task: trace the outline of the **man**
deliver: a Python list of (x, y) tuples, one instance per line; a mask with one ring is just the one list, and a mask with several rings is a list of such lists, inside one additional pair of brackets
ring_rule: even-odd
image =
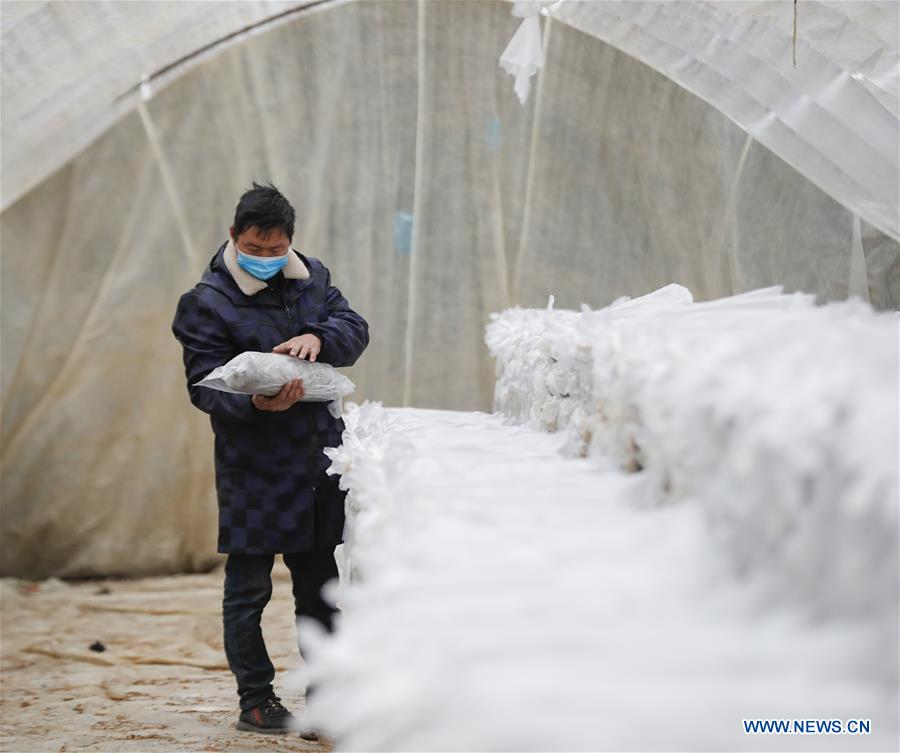
[[(226, 553), (223, 608), (224, 646), (229, 666), (236, 677), (240, 711), (237, 728), (266, 733), (284, 733), (298, 725), (273, 690), (274, 669), (264, 643), (259, 622), (272, 593), (271, 574), (275, 553), (282, 553), (291, 574), (296, 617), (310, 616), (332, 632), (334, 608), (320, 596), (321, 585), (338, 574), (333, 549), (342, 542), (345, 493), (338, 488), (338, 477), (324, 473), (330, 462), (321, 450), (340, 444), (344, 423), (330, 415), (324, 402), (299, 402), (304, 394), (302, 380), (292, 380), (274, 396), (232, 394), (193, 385), (243, 351), (274, 351), (339, 367), (353, 365), (369, 343), (368, 325), (331, 282), (329, 270), (316, 258), (306, 256), (289, 247), (294, 233), (295, 210), (275, 187), (255, 184), (238, 202), (229, 240), (218, 249), (198, 284), (180, 298), (172, 328), (182, 347), (190, 402), (210, 416), (214, 436), (216, 484), (219, 513), (218, 552)], [(303, 737), (316, 739), (311, 731)]]

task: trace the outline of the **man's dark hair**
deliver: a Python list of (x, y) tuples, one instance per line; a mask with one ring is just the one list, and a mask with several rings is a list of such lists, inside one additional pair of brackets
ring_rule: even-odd
[(233, 225), (237, 236), (249, 228), (255, 226), (265, 235), (272, 230), (281, 230), (292, 241), (295, 219), (295, 210), (288, 201), (273, 184), (262, 186), (253, 181), (253, 188), (245, 192), (240, 198), (235, 210)]

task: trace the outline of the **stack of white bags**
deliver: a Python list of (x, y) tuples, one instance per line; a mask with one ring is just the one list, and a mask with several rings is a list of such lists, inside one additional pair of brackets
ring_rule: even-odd
[(684, 287), (673, 286), (596, 311), (508, 310), (492, 317), (485, 338), (498, 363), (494, 414), (348, 404), (342, 445), (325, 450), (348, 493), (340, 584), (329, 583), (325, 596), (341, 603), (340, 629), (327, 635), (311, 619), (299, 627), (310, 649), (304, 671), (292, 679), (298, 689), (311, 679), (320, 688), (306, 715), (348, 750), (510, 750), (783, 749), (785, 738), (744, 735), (743, 718), (868, 718), (874, 725), (870, 736), (820, 735), (805, 745), (828, 750), (894, 749), (897, 736), (898, 535), (897, 334), (894, 314), (876, 314), (859, 301), (816, 307), (811, 297), (769, 289), (699, 304)]
[[(897, 323), (894, 314), (878, 314), (857, 300), (816, 307), (811, 295), (783, 293), (777, 286), (711, 302), (694, 303), (688, 289), (672, 285), (635, 300), (621, 299), (603, 310), (553, 311), (514, 309), (493, 316), (485, 339), (497, 361), (495, 409), (532, 428), (567, 432), (566, 453), (587, 455), (608, 463), (611, 456), (626, 470), (642, 470), (651, 482), (648, 497), (660, 505), (688, 498), (700, 504), (736, 571), (771, 570), (779, 594), (802, 602), (817, 614), (876, 613), (895, 620), (896, 602), (883, 598), (898, 591), (898, 368)], [(894, 667), (897, 658), (884, 657)]]

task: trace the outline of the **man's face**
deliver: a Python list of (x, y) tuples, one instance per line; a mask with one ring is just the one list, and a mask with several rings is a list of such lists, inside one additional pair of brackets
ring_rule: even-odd
[(267, 231), (261, 231), (256, 225), (248, 228), (238, 236), (234, 235), (235, 230), (233, 225), (230, 229), (231, 236), (236, 246), (242, 253), (262, 257), (272, 257), (286, 255), (290, 246), (290, 241), (281, 229), (271, 229)]

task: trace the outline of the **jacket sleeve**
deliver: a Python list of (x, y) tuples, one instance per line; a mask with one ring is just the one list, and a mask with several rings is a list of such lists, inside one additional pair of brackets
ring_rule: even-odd
[(188, 391), (192, 404), (206, 413), (230, 422), (247, 422), (255, 419), (259, 412), (253, 405), (250, 395), (233, 394), (194, 385), (205, 377), (214, 369), (226, 363), (237, 355), (223, 323), (208, 304), (203, 301), (194, 289), (181, 296), (172, 326), (173, 333), (183, 347), (183, 357)]
[(318, 336), (322, 343), (318, 360), (336, 367), (352, 366), (366, 348), (369, 342), (368, 324), (363, 317), (351, 309), (346, 299), (337, 287), (331, 285), (330, 271), (326, 268), (326, 305), (328, 317), (325, 321), (306, 325), (301, 328), (300, 334), (309, 332)]

